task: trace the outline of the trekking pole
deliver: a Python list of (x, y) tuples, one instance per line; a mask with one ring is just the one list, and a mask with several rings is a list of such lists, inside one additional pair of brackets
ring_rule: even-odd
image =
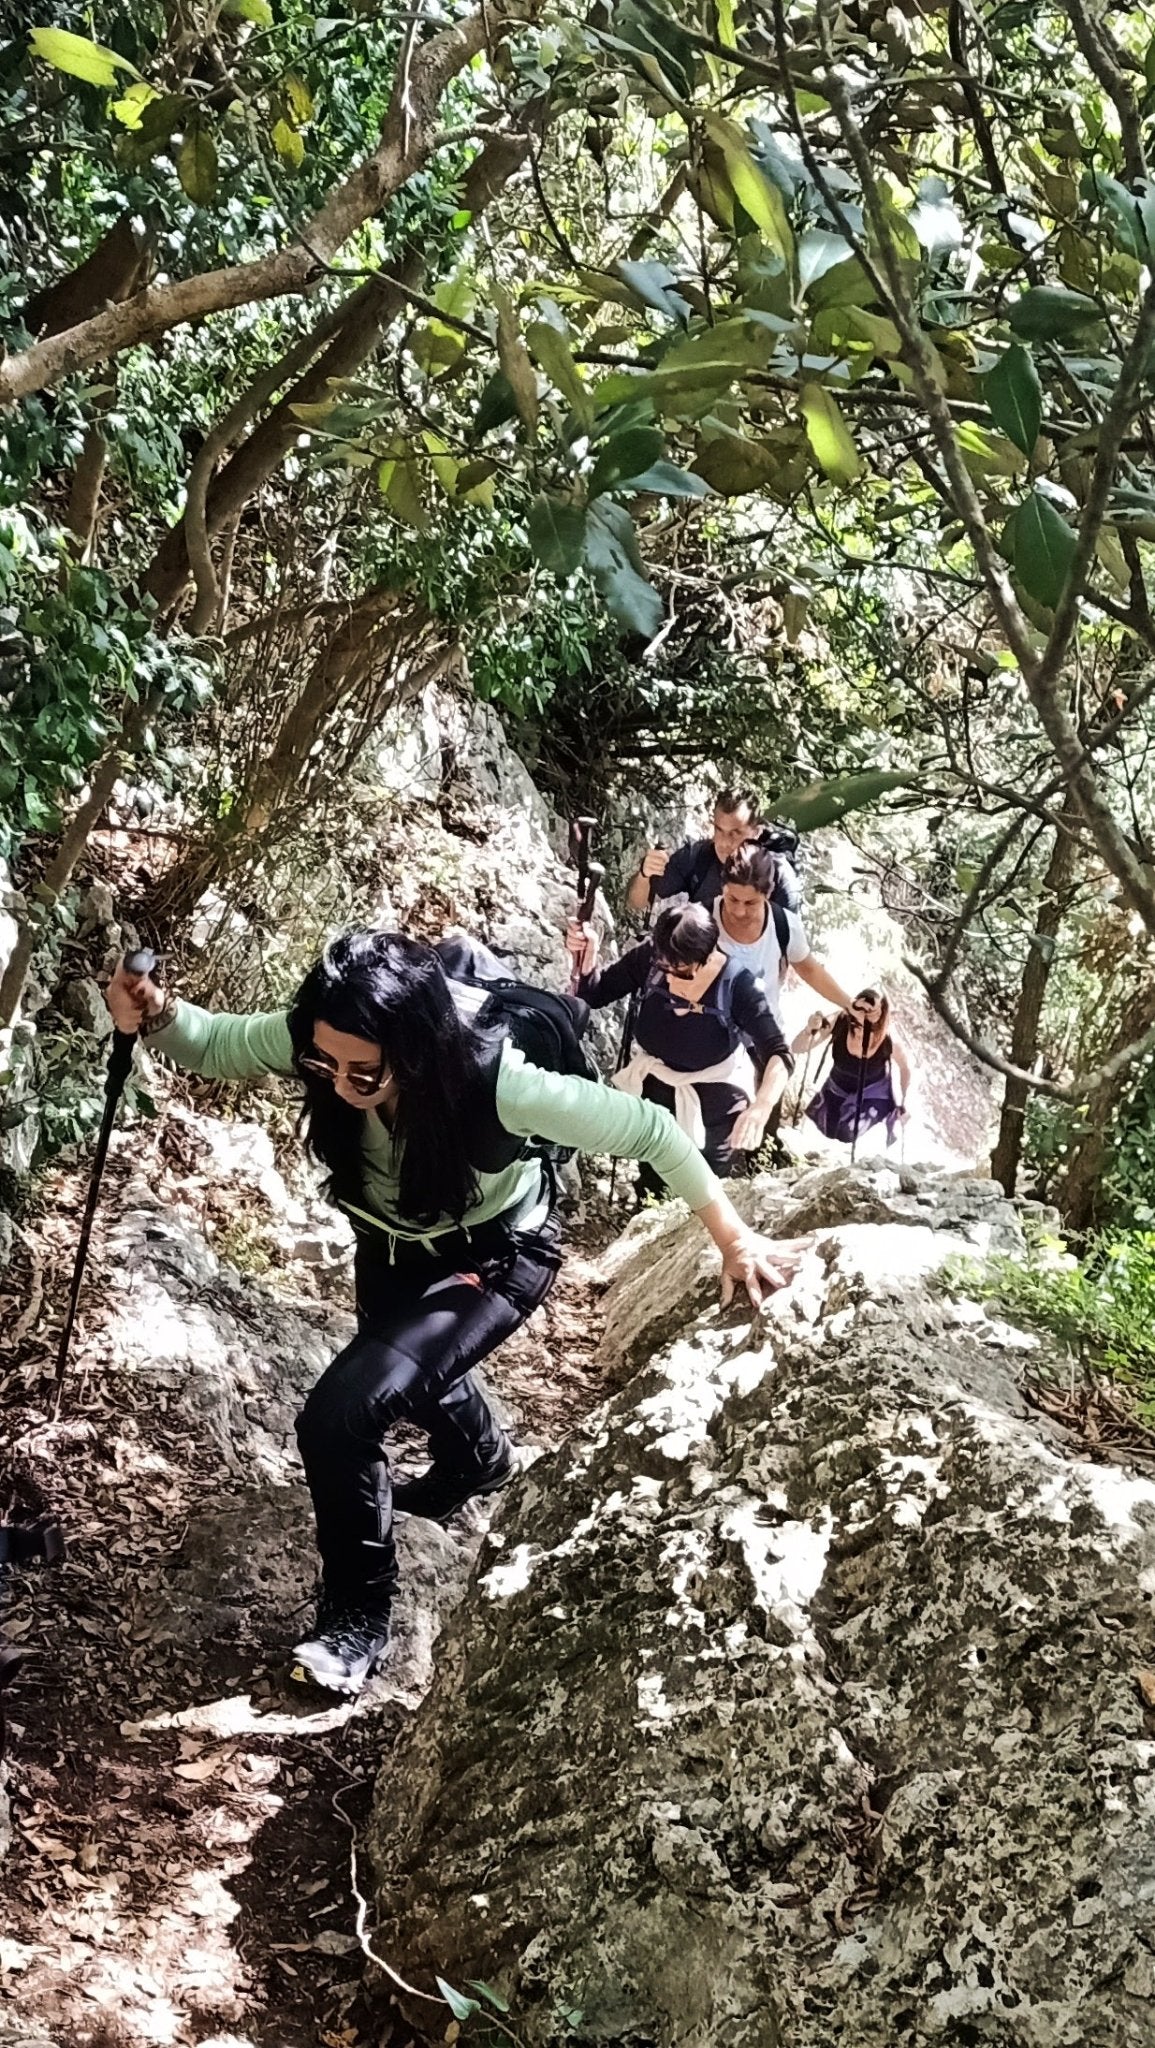
[[(588, 885), (590, 866), (589, 858), (594, 834), (598, 824), (597, 817), (584, 814), (572, 819), (569, 830), (569, 856), (577, 871), (578, 919), (584, 923), (591, 914), (596, 887), (591, 891)], [(580, 977), (576, 956), (570, 978), (569, 993), (575, 993)], [(604, 869), (598, 868), (598, 880), (604, 879)]]
[[(592, 916), (598, 891), (604, 881), (605, 869), (601, 863), (586, 861), (584, 865), (583, 886), (578, 908), (578, 921), (583, 927)], [(576, 995), (581, 978), (580, 955), (574, 955), (572, 964), (569, 993)]]
[(797, 1127), (801, 1119), (803, 1104), (807, 1090), (808, 1076), (814, 1041), (810, 1041), (807, 1045), (804, 1057), (803, 1068), (797, 1096), (794, 1114), (791, 1121), (793, 1127)]
[(859, 1133), (859, 1128), (864, 1089), (866, 1065), (865, 1048), (865, 1032), (863, 1038), (864, 1051), (859, 1064), (854, 1126), (850, 1158), (850, 1165), (855, 1164), (855, 1156)]
[[(614, 1069), (615, 1074), (628, 1064), (632, 1051), (635, 1028), (642, 997), (640, 991), (635, 991), (628, 999), (622, 1036)], [(655, 900), (651, 881), (643, 925), (643, 943), (651, 930)], [(612, 1204), (615, 1194), (618, 1159), (615, 1155), (611, 1162), (611, 1171), (609, 1185), (609, 1199)]]
[[(115, 1031), (105, 1079), (105, 1104), (72, 1276), (69, 1300), (55, 1367), (53, 1419), (59, 1414), (63, 1383), (103, 1172), (117, 1108), (131, 1067), (138, 1032)], [(123, 964), (126, 973), (132, 976), (150, 976), (157, 967), (157, 956), (147, 949), (125, 956)]]
[(590, 815), (582, 815), (572, 819), (569, 830), (569, 857), (577, 869), (577, 887), (579, 898), (584, 897), (593, 838), (598, 826), (597, 817)]

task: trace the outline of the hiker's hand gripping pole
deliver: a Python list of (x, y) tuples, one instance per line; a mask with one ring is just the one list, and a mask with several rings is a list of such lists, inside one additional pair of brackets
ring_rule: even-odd
[(87, 1259), (89, 1243), (116, 1110), (131, 1068), (135, 1042), (149, 1002), (142, 992), (142, 984), (155, 991), (151, 978), (157, 967), (157, 956), (149, 950), (143, 950), (127, 955), (119, 965), (115, 979), (137, 983), (130, 1010), (110, 997), (109, 1005), (114, 1021), (113, 1041), (105, 1077), (105, 1103), (73, 1271), (68, 1304), (56, 1361), (54, 1414), (58, 1414), (63, 1381)]
[[(569, 993), (575, 995), (583, 975), (588, 975), (598, 960), (598, 942), (589, 927), (599, 890), (607, 876), (600, 860), (587, 860), (586, 865), (586, 877), (578, 905), (578, 916), (568, 929), (564, 939), (572, 959), (569, 963)], [(583, 944), (575, 944), (575, 934), (579, 934)]]

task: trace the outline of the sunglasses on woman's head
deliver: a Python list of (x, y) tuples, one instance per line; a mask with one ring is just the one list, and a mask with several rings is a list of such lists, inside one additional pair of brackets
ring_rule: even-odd
[(338, 1065), (322, 1056), (301, 1055), (298, 1062), (299, 1067), (332, 1083), (343, 1077), (354, 1093), (365, 1097), (377, 1093), (383, 1084), (385, 1070), (383, 1061), (374, 1069), (363, 1068), (346, 1070), (343, 1076)]

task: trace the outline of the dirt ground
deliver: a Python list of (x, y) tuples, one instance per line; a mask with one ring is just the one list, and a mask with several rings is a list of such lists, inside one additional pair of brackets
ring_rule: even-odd
[[(242, 1614), (231, 1637), (178, 1650), (138, 1596), (139, 1563), (177, 1552), (188, 1519), (221, 1501), (219, 1461), (205, 1445), (174, 1441), (165, 1417), (144, 1405), (127, 1413), (84, 1368), (85, 1336), (100, 1324), (102, 1255), (99, 1224), (78, 1340), (58, 1422), (52, 1420), (49, 1383), (84, 1184), (62, 1177), (24, 1227), (16, 1256), (0, 1287), (0, 1325), (9, 1335), (0, 1377), (1, 1469), (17, 1481), (0, 1508), (49, 1506), (65, 1526), (69, 1554), (63, 1568), (12, 1574), (5, 1587), (3, 1627), (29, 1658), (8, 1696), (7, 1766), (13, 1840), (0, 1865), (0, 2020), (35, 2021), (68, 2048), (186, 2048), (351, 2048), (412, 2039), (393, 2027), (380, 1993), (369, 2003), (354, 1881), (356, 1840), (383, 1751), (403, 1709), (335, 1701), (287, 1684), (283, 1642), (265, 1639), (260, 1614)], [(593, 1361), (600, 1328), (599, 1284), (590, 1259), (618, 1228), (602, 1207), (576, 1230), (551, 1301), (495, 1359), (492, 1378), (520, 1433), (549, 1446), (603, 1395)], [(117, 1200), (115, 1162), (104, 1211)], [(438, 2009), (435, 2038), (444, 2038), (445, 2008)]]

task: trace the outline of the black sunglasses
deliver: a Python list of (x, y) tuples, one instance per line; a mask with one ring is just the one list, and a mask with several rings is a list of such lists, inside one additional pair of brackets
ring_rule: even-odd
[[(378, 1092), (383, 1082), (385, 1069), (383, 1059), (374, 1072), (347, 1070), (344, 1077), (355, 1094), (366, 1097)], [(334, 1083), (341, 1075), (337, 1064), (319, 1056), (302, 1055), (297, 1062), (300, 1068)]]

